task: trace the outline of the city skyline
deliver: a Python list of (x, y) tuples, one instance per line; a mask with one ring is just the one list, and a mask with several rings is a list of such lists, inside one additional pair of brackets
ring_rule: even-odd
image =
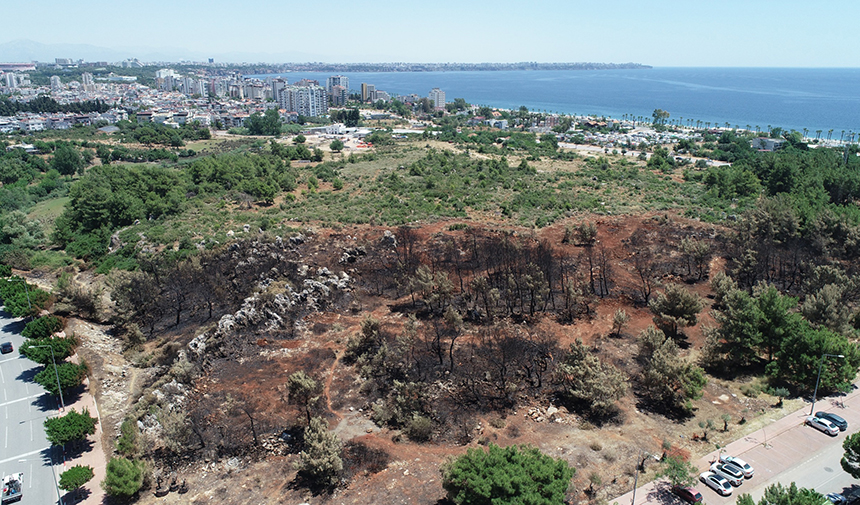
[[(483, 0), (468, 3), (439, 0), (431, 4), (414, 4), (382, 0), (371, 8), (338, 0), (323, 4), (259, 2), (247, 9), (220, 0), (177, 2), (154, 0), (143, 9), (131, 4), (92, 0), (76, 3), (42, 0), (28, 3), (20, 2), (4, 7), (5, 18), (36, 20), (28, 23), (7, 23), (0, 41), (0, 61), (61, 58), (114, 60), (136, 57), (146, 61), (200, 61), (280, 63), (313, 61), (346, 63), (363, 62), (570, 62), (639, 63), (656, 66), (859, 67), (860, 55), (848, 49), (860, 40), (851, 22), (860, 15), (860, 4), (844, 0), (829, 1), (826, 9), (813, 2), (797, 0), (751, 2), (736, 0), (713, 2), (611, 0), (599, 3), (551, 0), (527, 5), (509, 0), (492, 2)], [(39, 52), (76, 51), (82, 54), (43, 54)]]

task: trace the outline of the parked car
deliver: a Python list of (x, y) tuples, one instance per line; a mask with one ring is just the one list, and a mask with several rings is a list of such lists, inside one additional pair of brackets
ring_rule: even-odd
[(822, 419), (826, 419), (839, 428), (840, 431), (846, 431), (848, 426), (847, 421), (843, 418), (837, 415), (832, 413), (822, 412), (816, 412), (815, 417)]
[(848, 501), (843, 495), (836, 493), (829, 493), (824, 496), (833, 504), (836, 505), (843, 505)]
[(712, 464), (710, 467), (710, 471), (728, 480), (731, 485), (737, 487), (743, 484), (744, 480), (744, 475), (742, 470), (738, 467), (730, 463), (721, 463), (717, 462)]
[(730, 463), (740, 468), (743, 472), (745, 478), (752, 478), (754, 475), (754, 468), (742, 459), (724, 454), (720, 454), (720, 462)]
[(11, 342), (5, 342), (1, 344), (0, 345), (0, 353), (5, 354), (12, 353), (14, 349), (13, 350), (13, 346)]
[(719, 493), (724, 496), (728, 496), (731, 495), (733, 489), (730, 483), (724, 478), (710, 471), (707, 471), (700, 474), (700, 481)]
[(694, 504), (702, 502), (703, 498), (701, 494), (696, 490), (690, 487), (674, 486), (672, 488), (672, 492), (678, 496), (683, 500), (689, 503)]
[(810, 416), (806, 418), (805, 423), (829, 435), (834, 436), (839, 435), (839, 428), (829, 421), (830, 420), (819, 418), (814, 416)]

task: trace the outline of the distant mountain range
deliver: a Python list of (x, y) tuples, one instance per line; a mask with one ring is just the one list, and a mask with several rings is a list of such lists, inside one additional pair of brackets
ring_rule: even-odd
[(25, 39), (0, 43), (0, 62), (54, 62), (56, 58), (69, 58), (75, 60), (117, 62), (134, 57), (143, 62), (206, 61), (209, 57), (221, 62), (258, 62), (317, 61), (324, 59), (319, 55), (301, 52), (267, 53), (250, 53), (236, 52), (207, 54), (176, 47), (124, 47), (120, 46), (109, 48), (88, 44), (46, 44)]
[(327, 59), (323, 55), (293, 51), (278, 53), (251, 53), (237, 52), (206, 54), (181, 48), (171, 47), (154, 48), (150, 47), (124, 47), (120, 46), (109, 48), (88, 44), (46, 44), (25, 39), (0, 43), (0, 63), (26, 63), (33, 62), (52, 63), (58, 58), (81, 59), (88, 62), (104, 61), (114, 63), (133, 58), (146, 62), (162, 62), (205, 61), (212, 57), (216, 61), (236, 64), (247, 63), (285, 64), (292, 61), (282, 71), (383, 72), (461, 71), (476, 70), (574, 70), (651, 68), (638, 63), (545, 63), (529, 62), (507, 63), (322, 63)]

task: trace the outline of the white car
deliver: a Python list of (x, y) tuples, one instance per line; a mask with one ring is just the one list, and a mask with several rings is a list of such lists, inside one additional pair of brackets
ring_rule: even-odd
[(731, 495), (733, 489), (730, 483), (724, 478), (709, 471), (707, 471), (700, 474), (700, 481), (720, 494), (724, 496), (728, 496)]
[(736, 466), (740, 468), (743, 472), (745, 478), (752, 478), (754, 475), (754, 468), (742, 459), (728, 455), (722, 454), (720, 457), (720, 462), (731, 463)]
[(838, 435), (840, 431), (838, 427), (826, 419), (810, 416), (806, 418), (805, 423), (829, 435), (834, 436)]
[(743, 484), (744, 480), (744, 475), (742, 470), (738, 467), (730, 463), (721, 463), (717, 462), (712, 464), (710, 467), (710, 471), (724, 478), (733, 486), (737, 487)]

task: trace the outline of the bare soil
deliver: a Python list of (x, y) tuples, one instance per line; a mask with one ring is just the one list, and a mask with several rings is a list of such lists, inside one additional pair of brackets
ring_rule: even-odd
[[(371, 421), (355, 370), (341, 361), (348, 337), (359, 332), (362, 319), (369, 313), (386, 325), (401, 327), (406, 316), (392, 310), (389, 301), (363, 294), (360, 298), (361, 311), (322, 312), (309, 317), (299, 338), (286, 341), (259, 335), (259, 356), (233, 363), (199, 379), (193, 386), (197, 394), (250, 401), (269, 418), (280, 419), (286, 427), (304, 414), (286, 402), (285, 384), (288, 376), (299, 369), (316, 369), (324, 382), (324, 414), (330, 426), (345, 442), (352, 440), (389, 453), (389, 466), (378, 473), (360, 472), (331, 494), (315, 495), (296, 484), (293, 465), (297, 458), (274, 441), (271, 449), (228, 459), (182, 460), (173, 467), (190, 492), (155, 498), (151, 489), (143, 493), (139, 503), (185, 504), (222, 503), (287, 504), (302, 503), (366, 504), (371, 503), (436, 504), (444, 497), (439, 470), (448, 458), (465, 453), (466, 447), (434, 442), (420, 444), (408, 441), (397, 431), (379, 427)], [(776, 399), (764, 394), (754, 399), (741, 394), (740, 387), (752, 379), (742, 377), (731, 381), (710, 377), (702, 399), (696, 401), (694, 417), (677, 422), (655, 413), (638, 409), (634, 387), (619, 404), (618, 422), (596, 427), (578, 415), (538, 397), (508, 412), (490, 413), (476, 420), (471, 448), (492, 442), (499, 445), (533, 444), (549, 455), (566, 459), (577, 469), (569, 501), (601, 501), (620, 495), (632, 488), (635, 460), (640, 450), (659, 455), (666, 451), (688, 457), (700, 456), (759, 427), (774, 415)], [(95, 380), (91, 382), (104, 418), (105, 447), (111, 447), (119, 424), (145, 383), (152, 380), (153, 369), (134, 368), (107, 327), (72, 319), (67, 327), (82, 339), (80, 354), (92, 365)], [(623, 296), (609, 296), (597, 303), (595, 315), (566, 326), (547, 316), (529, 323), (557, 337), (562, 349), (579, 338), (623, 370), (634, 370), (637, 334), (652, 323), (650, 310)], [(713, 226), (662, 214), (645, 216), (591, 217), (597, 226), (600, 244), (611, 252), (616, 286), (635, 285), (633, 268), (623, 246), (634, 231), (642, 229), (662, 234), (664, 220), (671, 220), (677, 233), (716, 234)], [(326, 264), (321, 256), (341, 253), (335, 244), (348, 234), (357, 242), (382, 235), (382, 228), (355, 226), (341, 230), (317, 230), (317, 243), (332, 245), (317, 251), (318, 258), (304, 258), (308, 264)], [(696, 326), (683, 330), (688, 344), (683, 352), (695, 360), (704, 341), (702, 327), (711, 324), (708, 280), (686, 286), (701, 296), (706, 305)], [(508, 226), (497, 226), (546, 240), (573, 255), (576, 245), (562, 244), (565, 228), (581, 221), (576, 217), (541, 230), (526, 230)], [(614, 311), (621, 307), (631, 315), (630, 322), (620, 336), (610, 336)], [(149, 345), (153, 348), (169, 339), (186, 342), (201, 332), (198, 328), (184, 327)], [(447, 231), (452, 221), (423, 226), (417, 230), (423, 241)], [(724, 267), (720, 258), (710, 262), (711, 277)], [(602, 482), (588, 493), (590, 475), (597, 474)], [(663, 284), (680, 280), (666, 277)], [(794, 406), (786, 400), (785, 412)], [(546, 411), (559, 408), (553, 416)]]

